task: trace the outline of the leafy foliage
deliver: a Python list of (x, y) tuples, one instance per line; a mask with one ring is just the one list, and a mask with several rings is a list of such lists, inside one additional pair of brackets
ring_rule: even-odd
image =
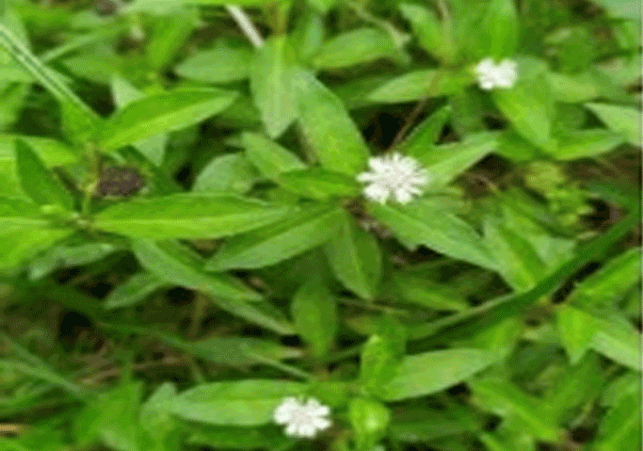
[[(370, 451), (418, 449), (446, 450), (640, 450), (641, 280), (640, 148), (641, 144), (640, 4), (628, 1), (464, 0), (243, 0), (231, 5), (219, 0), (166, 0), (38, 2), (3, 0), (0, 9), (0, 450), (41, 451), (182, 451), (224, 449)], [(414, 159), (429, 176), (408, 203), (375, 203), (357, 176), (378, 166), (371, 157), (393, 152)], [(290, 397), (315, 399), (331, 410), (332, 425), (312, 441), (290, 436), (274, 422), (275, 409)], [(517, 82), (490, 90), (478, 84), (479, 62), (487, 58), (516, 62)], [(382, 175), (393, 191), (400, 173)]]

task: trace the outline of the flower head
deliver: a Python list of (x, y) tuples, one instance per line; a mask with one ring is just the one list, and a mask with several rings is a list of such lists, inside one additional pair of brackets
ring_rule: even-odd
[(331, 426), (331, 421), (327, 418), (330, 414), (330, 407), (321, 404), (318, 400), (311, 398), (305, 403), (301, 400), (296, 398), (291, 397), (283, 400), (281, 404), (277, 407), (274, 413), (274, 420), (277, 424), (286, 425), (285, 434), (290, 436), (297, 437), (312, 438), (316, 435), (318, 431), (324, 430)]
[(367, 198), (384, 204), (390, 197), (394, 197), (397, 202), (404, 204), (410, 202), (414, 196), (422, 193), (422, 187), (428, 183), (429, 179), (428, 171), (421, 167), (420, 163), (412, 157), (404, 156), (398, 153), (383, 156), (370, 158), (368, 162), (371, 171), (362, 173), (357, 176), (357, 181), (370, 184), (364, 190), (364, 194)]
[(478, 83), (481, 89), (486, 90), (490, 90), (496, 88), (511, 88), (515, 84), (518, 75), (517, 70), (517, 62), (508, 59), (504, 59), (497, 66), (492, 58), (486, 58), (479, 62), (475, 69), (477, 75)]

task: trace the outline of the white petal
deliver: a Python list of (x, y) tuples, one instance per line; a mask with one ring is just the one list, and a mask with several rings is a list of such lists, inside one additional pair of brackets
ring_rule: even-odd
[(382, 203), (386, 202), (390, 194), (388, 190), (379, 184), (374, 183), (367, 187), (364, 191), (364, 195), (369, 199)]
[(405, 204), (411, 201), (413, 197), (412, 195), (407, 189), (403, 188), (400, 188), (395, 190), (395, 196), (398, 202), (404, 204)]
[(314, 425), (317, 429), (321, 430), (325, 430), (331, 426), (332, 422), (326, 418), (315, 418), (314, 421)]
[(378, 174), (370, 172), (365, 172), (361, 173), (356, 177), (357, 181), (362, 182), (370, 182), (375, 180), (380, 177), (379, 176)]
[(278, 424), (285, 424), (289, 422), (292, 415), (293, 411), (299, 407), (299, 403), (296, 398), (286, 398), (277, 408), (274, 412), (274, 421)]
[(285, 430), (285, 434), (289, 436), (298, 436), (299, 429), (298, 424), (292, 423), (288, 425)]
[(312, 438), (316, 435), (317, 431), (314, 425), (312, 424), (304, 424), (299, 426), (298, 432), (299, 437)]

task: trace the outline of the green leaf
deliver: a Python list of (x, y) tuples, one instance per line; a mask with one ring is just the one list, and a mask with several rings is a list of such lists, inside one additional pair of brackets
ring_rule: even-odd
[(9, 134), (0, 133), (0, 160), (15, 158), (15, 144), (16, 140), (20, 140), (27, 144), (48, 167), (55, 166), (61, 166), (67, 164), (76, 162), (77, 158), (72, 149), (63, 143), (54, 139), (32, 136)]
[(295, 294), (291, 303), (291, 310), (297, 332), (309, 345), (314, 355), (322, 357), (332, 348), (338, 328), (337, 309), (335, 300), (320, 275), (312, 275), (310, 279), (303, 284)]
[(490, 254), (498, 264), (498, 270), (502, 277), (515, 291), (526, 291), (533, 287), (547, 272), (547, 267), (529, 241), (524, 237), (502, 224), (487, 220), (484, 225), (484, 242)]
[[(168, 138), (168, 134), (158, 134), (134, 143), (133, 144), (147, 159), (157, 166), (162, 164), (165, 153), (165, 148)], [(145, 95), (133, 86), (130, 82), (119, 76), (112, 77), (111, 85), (114, 99), (118, 108), (123, 108), (132, 103), (145, 97)]]
[(153, 70), (160, 71), (170, 64), (178, 52), (192, 34), (194, 26), (198, 20), (198, 12), (195, 10), (184, 10), (183, 12), (176, 14), (165, 16), (156, 17), (152, 24), (152, 31), (149, 36), (145, 50), (146, 60)]
[(416, 37), (420, 46), (427, 52), (441, 60), (447, 64), (453, 63), (456, 57), (457, 49), (451, 35), (450, 22), (446, 17), (444, 21), (439, 20), (436, 13), (431, 9), (415, 4), (404, 3), (400, 5), (400, 10), (405, 19), (410, 22), (413, 33)]
[(511, 56), (515, 53), (518, 42), (518, 20), (514, 0), (492, 0), (489, 4), (483, 23), (483, 42), (489, 55), (499, 58), (507, 56)]
[(442, 437), (474, 432), (482, 429), (481, 418), (471, 407), (452, 404), (443, 410), (423, 408), (407, 408), (394, 413), (392, 423), (390, 427), (391, 433), (394, 437), (402, 441), (411, 443), (428, 442)]
[(142, 383), (126, 383), (98, 396), (93, 402), (87, 404), (84, 409), (75, 419), (74, 428), (77, 441), (87, 445), (93, 443), (98, 437), (103, 444), (117, 451), (143, 451), (142, 432), (138, 419), (141, 397)]
[(115, 288), (108, 296), (105, 301), (104, 307), (107, 309), (112, 309), (126, 307), (138, 304), (144, 300), (152, 293), (168, 283), (147, 272), (141, 272), (132, 276), (125, 282)]
[(430, 182), (431, 186), (435, 188), (445, 186), (472, 166), (497, 148), (499, 135), (494, 132), (482, 132), (467, 136), (462, 142), (446, 144), (435, 146), (427, 146), (422, 149), (417, 149), (416, 154), (416, 158), (425, 165), (431, 176)]
[(193, 421), (216, 425), (245, 426), (256, 426), (271, 422), (273, 413), (284, 397), (296, 396), (304, 394), (307, 388), (306, 384), (286, 381), (270, 380), (255, 380), (249, 379), (240, 381), (204, 383), (181, 393), (173, 399), (169, 406), (170, 411), (182, 418)]
[(355, 434), (356, 450), (368, 451), (373, 449), (375, 444), (385, 436), (391, 419), (391, 412), (385, 405), (378, 401), (371, 399), (360, 397), (356, 397), (350, 400), (349, 409), (349, 417), (351, 425)]
[(343, 214), (337, 233), (333, 235), (324, 248), (329, 262), (335, 276), (344, 286), (362, 298), (369, 300), (374, 300), (381, 276), (382, 256), (376, 239), (370, 234), (358, 227), (349, 215)]
[(525, 84), (518, 84), (511, 89), (497, 89), (492, 92), (492, 96), (496, 105), (504, 115), (512, 124), (516, 131), (539, 148), (545, 151), (554, 152), (555, 144), (551, 137), (551, 125), (553, 117), (550, 106), (551, 98), (546, 90), (547, 86), (542, 80), (534, 79), (529, 86)]
[(566, 103), (576, 103), (589, 101), (601, 96), (601, 90), (594, 76), (591, 72), (585, 72), (578, 74), (570, 74), (558, 73), (547, 71), (545, 75), (553, 96), (556, 101)]
[(351, 118), (340, 100), (310, 73), (300, 71), (296, 80), (296, 89), (299, 102), (299, 122), (307, 144), (317, 157), (323, 167), (329, 170), (344, 173), (350, 175), (355, 175), (363, 169), (369, 156), (369, 151), (359, 130)]
[(635, 449), (641, 449), (641, 415), (639, 394), (623, 397), (617, 405), (612, 407), (600, 424), (598, 435), (595, 441), (594, 448), (597, 451), (605, 451)]
[(275, 138), (281, 135), (297, 117), (297, 100), (293, 82), (295, 63), (295, 54), (285, 35), (272, 37), (266, 41), (263, 47), (256, 52), (250, 68), (250, 85), (255, 104), (261, 113), (261, 117), (266, 131), (271, 138)]
[(338, 3), (338, 0), (308, 0), (308, 2), (323, 12), (328, 12), (328, 10)]
[(189, 427), (189, 435), (185, 443), (193, 445), (200, 445), (209, 447), (215, 449), (229, 449), (252, 450), (259, 449), (282, 450), (287, 448), (290, 444), (289, 438), (284, 435), (282, 431), (274, 427), (273, 425), (260, 427), (222, 426), (191, 424)]
[(242, 284), (238, 279), (226, 275), (208, 274), (202, 270), (202, 263), (194, 253), (174, 242), (161, 242), (155, 243), (149, 240), (135, 240), (132, 244), (132, 249), (141, 264), (159, 279), (167, 283), (173, 283), (184, 287), (202, 291), (216, 297), (238, 300), (258, 301), (262, 299), (260, 295)]
[(141, 407), (140, 411), (139, 420), (148, 442), (146, 444), (148, 451), (179, 451), (181, 447), (183, 440), (182, 434), (178, 433), (178, 423), (167, 410), (167, 406), (176, 395), (176, 388), (173, 383), (165, 382), (158, 387)]
[(424, 396), (435, 393), (467, 380), (472, 376), (494, 363), (497, 358), (493, 353), (474, 349), (450, 349), (424, 353), (405, 357), (397, 369), (396, 374), (382, 389), (381, 397), (387, 401), (395, 401)]
[(557, 135), (558, 145), (553, 156), (558, 160), (564, 161), (584, 158), (589, 158), (609, 152), (614, 149), (625, 141), (622, 136), (609, 130), (601, 129), (589, 129), (585, 130), (569, 130)]
[(244, 153), (239, 152), (232, 154), (226, 154), (213, 158), (210, 162), (199, 174), (196, 178), (192, 187), (192, 192), (217, 193), (235, 192), (241, 194), (248, 192), (252, 187), (257, 178), (257, 172), (248, 160)]
[(42, 217), (40, 209), (37, 205), (18, 199), (0, 198), (0, 247), (2, 251), (0, 255), (0, 268), (6, 269), (17, 265), (71, 233), (74, 229), (59, 229), (49, 228), (49, 222)]
[(552, 407), (546, 404), (545, 402), (526, 393), (507, 381), (491, 378), (470, 381), (476, 400), (484, 407), (503, 417), (516, 416), (526, 424), (531, 435), (546, 441), (556, 442), (560, 433)]
[(206, 265), (206, 270), (217, 271), (222, 271), (232, 268), (257, 268), (274, 264), (294, 256), (318, 246), (329, 239), (335, 231), (341, 210), (334, 206), (322, 204), (315, 206), (310, 206), (295, 213), (278, 223), (229, 239)]
[(557, 322), (560, 338), (568, 355), (572, 365), (576, 365), (591, 347), (591, 343), (597, 329), (594, 319), (591, 315), (579, 309), (571, 307), (565, 304), (560, 307), (557, 312)]
[(320, 69), (330, 69), (341, 68), (351, 66), (356, 64), (365, 63), (389, 56), (394, 55), (397, 51), (395, 44), (388, 33), (380, 29), (374, 28), (358, 28), (338, 35), (323, 44), (312, 60), (313, 66)]
[(628, 322), (618, 317), (599, 317), (575, 307), (566, 305), (558, 311), (558, 325), (561, 337), (572, 362), (578, 361), (589, 348), (619, 363), (636, 371), (641, 371), (641, 365), (640, 344), (641, 336)]
[(0, 22), (0, 46), (4, 47), (14, 60), (28, 72), (57, 99), (62, 103), (69, 103), (74, 108), (78, 110), (79, 114), (84, 114), (97, 119), (98, 115), (61, 81), (61, 77), (55, 72), (45, 66), (39, 59), (35, 57), (21, 39), (17, 36), (4, 24)]
[(152, 238), (218, 238), (248, 231), (278, 221), (293, 212), (291, 207), (266, 203), (258, 200), (230, 195), (197, 193), (182, 193), (157, 198), (137, 199), (112, 205), (94, 216), (94, 228), (133, 237)]
[(244, 132), (242, 136), (242, 140), (248, 160), (266, 177), (272, 180), (276, 180), (281, 173), (290, 171), (306, 169), (306, 165), (295, 155), (286, 149), (274, 142), (258, 134)]
[(203, 261), (191, 251), (175, 242), (163, 242), (157, 243), (147, 240), (135, 240), (132, 245), (134, 253), (143, 267), (163, 281), (203, 292), (209, 295), (210, 300), (220, 308), (259, 326), (264, 327), (277, 333), (286, 335), (294, 333), (293, 327), (283, 316), (279, 311), (273, 308), (268, 304), (252, 304), (245, 301), (262, 301), (262, 296), (244, 285), (241, 281), (231, 276), (219, 274), (208, 274), (203, 271)]
[(46, 275), (59, 268), (83, 265), (97, 261), (119, 250), (117, 246), (106, 243), (88, 243), (77, 245), (62, 245), (56, 246), (31, 261), (29, 267), (29, 280), (34, 281), (40, 279)]
[(303, 353), (300, 349), (284, 346), (271, 341), (254, 338), (230, 337), (215, 337), (193, 342), (185, 342), (177, 343), (176, 340), (171, 341), (172, 344), (208, 361), (221, 365), (234, 366), (245, 366), (256, 365), (268, 359), (277, 361), (302, 357)]
[(469, 262), (475, 265), (494, 270), (496, 269), (496, 263), (482, 243), (482, 239), (471, 226), (451, 213), (438, 208), (433, 204), (422, 199), (405, 206), (392, 206), (369, 203), (369, 212), (376, 218), (384, 223), (402, 242), (417, 245), (423, 245), (431, 249), (453, 258)]
[(391, 316), (384, 316), (376, 326), (375, 333), (369, 337), (361, 352), (359, 382), (366, 390), (375, 396), (380, 396), (382, 388), (395, 377), (397, 369), (401, 365), (405, 354), (406, 344), (406, 328)]
[(277, 181), (284, 189), (308, 198), (325, 200), (334, 197), (349, 197), (358, 195), (360, 190), (360, 186), (354, 178), (342, 173), (328, 171), (322, 168), (315, 167), (307, 169), (284, 172), (280, 174)]
[(452, 113), (451, 106), (447, 104), (433, 112), (429, 117), (415, 127), (409, 137), (396, 146), (396, 150), (404, 154), (418, 158), (434, 151), (435, 145)]
[(630, 215), (625, 218), (599, 237), (579, 248), (572, 259), (568, 260), (552, 273), (544, 278), (528, 292), (499, 297), (474, 308), (431, 322), (414, 327), (410, 331), (410, 336), (415, 340), (423, 339), (425, 344), (434, 341), (426, 338), (433, 337), (440, 333), (439, 342), (463, 336), (467, 337), (477, 332), (490, 328), (509, 317), (523, 311), (543, 297), (550, 295), (567, 280), (576, 274), (591, 261), (599, 260), (607, 249), (627, 233), (638, 223), (637, 215)]
[(75, 202), (73, 198), (58, 178), (51, 172), (46, 167), (35, 152), (24, 142), (19, 139), (16, 143), (16, 163), (18, 172), (23, 190), (37, 203), (41, 205), (57, 204), (68, 210), (73, 210)]
[(412, 71), (398, 77), (384, 84), (368, 94), (367, 99), (373, 102), (384, 103), (402, 103), (415, 101), (452, 94), (456, 93), (474, 82), (472, 75), (464, 71), (456, 72), (445, 70), (426, 69), (420, 70)]
[(113, 150), (158, 134), (181, 129), (200, 122), (220, 112), (232, 104), (236, 97), (236, 93), (221, 90), (209, 89), (178, 89), (174, 91), (152, 95), (133, 102), (116, 112), (106, 121), (100, 137), (101, 149), (105, 151)]
[(596, 320), (597, 331), (592, 340), (592, 348), (597, 352), (624, 366), (636, 371), (641, 372), (641, 334), (635, 330), (633, 326), (628, 322), (617, 317), (618, 318), (600, 318)]
[(621, 135), (631, 144), (638, 147), (641, 143), (641, 112), (636, 108), (606, 104), (594, 103), (588, 103), (584, 105), (595, 114), (612, 131)]
[(233, 45), (225, 41), (219, 41), (212, 50), (200, 50), (187, 58), (174, 69), (179, 76), (193, 80), (209, 83), (224, 83), (249, 78), (251, 62), (253, 54), (252, 49), (246, 45)]
[(448, 286), (430, 280), (425, 277), (421, 277), (399, 271), (392, 274), (393, 288), (397, 294), (396, 301), (404, 301), (439, 311), (461, 311), (466, 310), (469, 306), (464, 296)]
[(641, 281), (641, 248), (632, 248), (627, 251), (608, 261), (602, 268), (580, 282), (568, 298), (566, 303), (585, 306), (598, 306), (611, 307), (613, 303), (619, 300), (635, 285)]

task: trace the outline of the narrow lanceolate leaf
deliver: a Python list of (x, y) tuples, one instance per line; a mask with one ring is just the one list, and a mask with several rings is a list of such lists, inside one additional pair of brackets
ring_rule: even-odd
[(141, 272), (136, 274), (113, 290), (106, 299), (104, 305), (106, 309), (112, 309), (126, 307), (140, 303), (152, 293), (168, 283), (148, 272)]
[(325, 251), (329, 262), (335, 276), (344, 286), (364, 299), (371, 300), (375, 297), (376, 290), (381, 276), (381, 253), (377, 241), (372, 235), (356, 226), (352, 218), (345, 214), (341, 218), (337, 233), (331, 237), (325, 247)]
[(543, 400), (533, 397), (507, 381), (488, 378), (490, 379), (475, 380), (471, 383), (473, 392), (479, 403), (488, 410), (504, 417), (517, 417), (529, 426), (529, 432), (540, 439), (553, 442), (559, 438), (559, 430), (553, 408)]
[(242, 136), (242, 142), (245, 148), (245, 153), (248, 159), (261, 173), (261, 174), (269, 179), (275, 180), (281, 173), (290, 171), (306, 169), (306, 165), (294, 154), (273, 141), (259, 134), (245, 132)]
[[(118, 108), (123, 108), (132, 103), (146, 96), (136, 88), (127, 80), (119, 76), (114, 76), (111, 85), (114, 99)], [(133, 143), (141, 152), (147, 158), (154, 164), (158, 166), (162, 163), (168, 136), (167, 134), (164, 133), (151, 136), (144, 140)]]
[(636, 215), (630, 215), (599, 237), (578, 249), (575, 258), (567, 261), (552, 273), (544, 278), (529, 291), (508, 296), (501, 296), (469, 310), (414, 327), (410, 332), (410, 336), (415, 340), (424, 339), (427, 343), (427, 337), (435, 336), (439, 333), (440, 342), (463, 336), (467, 337), (493, 326), (507, 318), (515, 315), (532, 305), (544, 296), (550, 295), (567, 280), (590, 262), (600, 260), (607, 249), (632, 229), (639, 221)]
[(484, 223), (484, 241), (489, 252), (498, 264), (498, 270), (506, 282), (516, 291), (526, 291), (535, 285), (547, 273), (547, 267), (529, 241), (524, 237), (504, 226), (489, 220)]
[(321, 69), (338, 68), (346, 67), (361, 63), (364, 63), (395, 54), (397, 50), (395, 44), (388, 33), (380, 29), (374, 28), (360, 28), (339, 35), (324, 43), (312, 61), (314, 66)]
[(640, 146), (641, 132), (641, 111), (636, 108), (605, 104), (595, 103), (588, 103), (584, 105), (600, 118), (600, 120), (606, 124), (609, 129), (621, 135), (631, 144), (635, 146)]
[[(0, 248), (2, 251), (0, 254), (0, 269), (8, 269), (20, 264), (31, 258), (40, 251), (44, 250), (74, 232), (72, 229), (34, 228), (22, 228), (18, 229), (5, 229), (0, 232)], [(0, 216), (0, 225), (4, 219)]]
[(327, 241), (335, 232), (342, 211), (338, 207), (329, 205), (318, 205), (309, 207), (289, 216), (280, 222), (230, 239), (212, 259), (206, 264), (206, 270), (221, 271), (232, 268), (257, 268), (274, 264), (309, 250)]
[(314, 355), (323, 357), (332, 347), (338, 327), (336, 302), (321, 276), (313, 274), (300, 288), (296, 293), (291, 304), (291, 310), (297, 332), (309, 345)]
[(494, 132), (483, 132), (467, 136), (462, 142), (456, 143), (445, 144), (437, 146), (427, 146), (422, 149), (415, 148), (411, 150), (415, 153), (417, 159), (424, 164), (431, 176), (431, 183), (433, 187), (445, 186), (472, 166), (493, 151), (498, 148), (498, 142), (499, 134)]
[(0, 268), (9, 268), (15, 266), (64, 237), (72, 233), (73, 229), (56, 229), (48, 227), (48, 221), (41, 215), (39, 206), (35, 204), (19, 199), (0, 198), (0, 250)]
[(572, 363), (578, 361), (589, 348), (619, 363), (636, 371), (641, 371), (641, 362), (640, 345), (641, 335), (626, 321), (618, 317), (600, 317), (575, 307), (565, 305), (558, 311), (558, 326), (563, 343)]
[(551, 152), (555, 150), (556, 145), (551, 136), (552, 111), (550, 106), (551, 98), (547, 92), (548, 87), (545, 82), (539, 79), (534, 79), (531, 85), (519, 84), (511, 89), (498, 89), (493, 91), (492, 95), (496, 105), (511, 123), (517, 132), (536, 146), (544, 151)]
[(609, 410), (606, 415), (601, 421), (594, 449), (598, 451), (627, 450), (641, 449), (642, 444), (641, 439), (641, 415), (639, 389), (637, 394), (630, 394), (620, 399), (618, 403)]
[(632, 248), (607, 262), (601, 269), (588, 277), (578, 284), (566, 302), (572, 304), (583, 306), (593, 305), (603, 307), (611, 307), (613, 303), (619, 300), (641, 279), (641, 248)]
[(274, 410), (281, 402), (286, 397), (303, 395), (309, 385), (290, 381), (268, 380), (243, 380), (231, 382), (217, 382), (201, 384), (176, 396), (168, 406), (170, 411), (182, 418), (193, 421), (216, 425), (254, 426), (271, 422)]
[(433, 149), (452, 113), (452, 107), (447, 104), (434, 112), (425, 120), (415, 127), (407, 139), (400, 143), (395, 149), (402, 153), (417, 158), (425, 155), (431, 151), (426, 149)]
[(334, 172), (322, 168), (316, 167), (314, 168), (285, 172), (280, 175), (277, 182), (285, 189), (301, 196), (316, 199), (326, 199), (334, 197), (348, 197), (357, 196), (360, 190), (360, 186), (354, 178), (342, 173)]
[(418, 200), (406, 206), (370, 204), (369, 209), (372, 215), (384, 223), (401, 240), (405, 243), (412, 243), (416, 245), (423, 245), (438, 252), (453, 258), (469, 262), (475, 265), (494, 270), (496, 269), (496, 263), (482, 243), (482, 239), (471, 226), (448, 211), (440, 210), (430, 203)]
[(149, 240), (134, 240), (133, 245), (133, 251), (143, 267), (163, 281), (183, 287), (200, 291), (209, 295), (211, 300), (220, 308), (234, 315), (279, 334), (294, 334), (294, 328), (283, 316), (280, 312), (263, 305), (247, 301), (259, 301), (263, 299), (261, 295), (247, 287), (237, 279), (231, 276), (205, 273), (203, 269), (203, 261), (191, 251), (175, 242), (163, 242), (155, 243)]
[(308, 72), (300, 71), (296, 79), (296, 87), (299, 103), (299, 121), (307, 143), (319, 160), (322, 166), (329, 170), (354, 175), (363, 170), (369, 155), (369, 151), (359, 130), (347, 112), (340, 99)]
[(394, 79), (377, 88), (368, 95), (367, 99), (373, 102), (390, 103), (401, 103), (414, 101), (456, 93), (474, 82), (470, 74), (463, 72), (453, 72), (442, 70), (427, 69), (409, 72)]
[(17, 139), (16, 144), (16, 163), (18, 172), (23, 190), (37, 203), (41, 205), (55, 204), (63, 207), (68, 210), (74, 209), (74, 199), (59, 180), (44, 164), (30, 146), (23, 141)]
[(483, 36), (488, 39), (488, 54), (499, 58), (507, 56), (511, 56), (515, 53), (518, 42), (518, 20), (514, 0), (493, 0), (489, 5), (484, 19), (483, 28)]
[(154, 238), (218, 238), (241, 233), (278, 221), (291, 213), (293, 207), (269, 204), (258, 200), (228, 195), (197, 193), (183, 193), (157, 198), (141, 199), (120, 203), (107, 208), (95, 216), (94, 225), (97, 229), (133, 237)]
[(116, 112), (106, 121), (100, 137), (101, 148), (106, 151), (113, 150), (158, 134), (181, 129), (200, 122), (222, 111), (230, 105), (236, 97), (236, 93), (227, 91), (212, 89), (181, 89), (170, 92), (153, 95), (131, 103)]
[(13, 58), (20, 65), (45, 87), (53, 96), (63, 103), (69, 103), (82, 114), (90, 116), (93, 118), (98, 118), (97, 114), (63, 83), (58, 75), (48, 68), (39, 60), (35, 57), (17, 36), (16, 37), (6, 25), (0, 23), (0, 46), (4, 47)]
[(466, 380), (480, 371), (491, 365), (498, 358), (493, 353), (474, 349), (449, 349), (408, 356), (404, 358), (393, 379), (383, 387), (381, 397), (387, 401), (394, 401), (424, 396), (438, 392)]
[(609, 152), (625, 142), (625, 138), (619, 134), (610, 130), (602, 129), (588, 129), (586, 130), (569, 130), (558, 136), (558, 145), (554, 157), (559, 160), (569, 160), (592, 157), (598, 155)]
[(269, 38), (262, 48), (257, 51), (250, 67), (250, 84), (255, 104), (259, 110), (267, 133), (270, 137), (275, 138), (281, 135), (297, 117), (297, 101), (296, 94), (293, 88), (293, 77), (295, 65), (295, 54), (285, 35)]
[(205, 273), (202, 269), (203, 262), (187, 249), (174, 242), (160, 242), (156, 243), (150, 240), (141, 239), (133, 241), (132, 248), (136, 256), (143, 266), (160, 280), (188, 288), (199, 290), (205, 293), (230, 299), (257, 301), (263, 299), (260, 295), (244, 285), (238, 280), (232, 277)]

